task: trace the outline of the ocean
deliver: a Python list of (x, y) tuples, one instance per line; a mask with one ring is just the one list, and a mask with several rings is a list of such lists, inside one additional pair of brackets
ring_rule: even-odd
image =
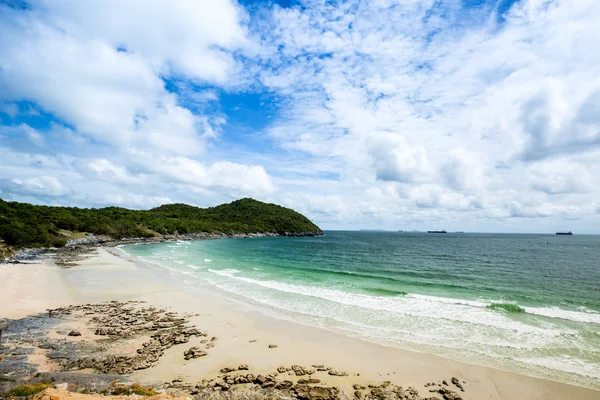
[(189, 241), (120, 246), (127, 253), (167, 269), (174, 277), (199, 290), (214, 290), (234, 300), (254, 305), (266, 314), (326, 329), (379, 344), (435, 354), (452, 359), (488, 366), (591, 388), (600, 389), (600, 236), (575, 235), (571, 236), (504, 234), (440, 234), (385, 232), (326, 232), (325, 237), (290, 237)]

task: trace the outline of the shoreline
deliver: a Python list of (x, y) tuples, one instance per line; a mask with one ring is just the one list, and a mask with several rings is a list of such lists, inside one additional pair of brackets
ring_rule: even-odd
[[(6, 268), (10, 279), (0, 286), (0, 317), (15, 318), (39, 312), (51, 307), (110, 300), (142, 300), (153, 306), (165, 307), (181, 313), (200, 313), (191, 319), (194, 324), (213, 333), (219, 338), (218, 344), (208, 357), (188, 362), (182, 361), (180, 349), (168, 349), (155, 367), (133, 373), (129, 379), (143, 383), (180, 379), (196, 383), (200, 377), (214, 376), (220, 369), (231, 365), (250, 364), (253, 369), (264, 374), (283, 365), (303, 365), (324, 364), (353, 374), (352, 383), (382, 382), (388, 380), (403, 386), (414, 386), (423, 395), (429, 395), (425, 384), (434, 381), (448, 380), (453, 377), (466, 381), (466, 392), (460, 394), (466, 399), (486, 398), (493, 399), (557, 399), (570, 398), (597, 399), (600, 392), (585, 388), (451, 360), (434, 355), (384, 346), (348, 337), (326, 330), (268, 316), (249, 305), (240, 303), (217, 294), (194, 289), (173, 278), (167, 270), (148, 263), (115, 249), (97, 247), (93, 256), (78, 263), (77, 267), (59, 268), (49, 259), (38, 263), (6, 264), (0, 265), (0, 274), (6, 275)], [(328, 377), (326, 383), (342, 387), (345, 392), (352, 393), (349, 380), (342, 377)], [(46, 287), (51, 283), (51, 290), (33, 290), (38, 287)], [(269, 349), (267, 344), (276, 344), (277, 348)], [(18, 269), (30, 265), (27, 271)], [(27, 296), (18, 295), (27, 292)], [(3, 307), (10, 304), (10, 309)]]
[(0, 258), (0, 264), (7, 263), (19, 263), (23, 261), (34, 261), (38, 260), (46, 254), (76, 251), (80, 250), (84, 252), (103, 247), (117, 247), (121, 245), (134, 244), (143, 244), (182, 241), (203, 240), (232, 239), (242, 239), (272, 237), (298, 237), (323, 236), (324, 232), (319, 230), (315, 232), (285, 232), (281, 233), (267, 232), (243, 233), (204, 232), (180, 234), (167, 234), (150, 237), (133, 237), (118, 239), (103, 235), (98, 235), (87, 233), (81, 238), (74, 239), (70, 239), (65, 246), (56, 248), (38, 247), (28, 247), (17, 249), (7, 248), (13, 254), (4, 258)]

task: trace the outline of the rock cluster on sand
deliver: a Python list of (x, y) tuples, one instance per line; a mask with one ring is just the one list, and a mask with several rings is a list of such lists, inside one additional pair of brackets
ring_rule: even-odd
[[(108, 303), (80, 305), (48, 310), (50, 316), (55, 318), (60, 317), (72, 316), (80, 318), (87, 317), (96, 336), (107, 336), (110, 341), (117, 342), (122, 339), (147, 335), (150, 339), (143, 343), (141, 348), (135, 349), (135, 356), (110, 354), (97, 356), (92, 354), (86, 357), (78, 357), (74, 359), (62, 360), (63, 365), (67, 370), (91, 368), (103, 373), (127, 374), (137, 370), (148, 368), (156, 363), (163, 354), (165, 350), (175, 345), (187, 343), (192, 336), (207, 336), (207, 334), (187, 325), (187, 320), (163, 309), (157, 309), (153, 307), (138, 307), (134, 301), (126, 303), (113, 301)], [(198, 348), (192, 348), (185, 353), (186, 359), (202, 357), (208, 353)]]
[(193, 347), (188, 350), (184, 352), (184, 356), (185, 360), (195, 359), (201, 357), (206, 356), (208, 353), (198, 347)]
[[(11, 330), (19, 335), (18, 343), (30, 347), (14, 347), (6, 351), (0, 348), (0, 375), (11, 374), (15, 381), (0, 382), (0, 393), (22, 383), (52, 382), (58, 387), (97, 393), (103, 392), (125, 374), (154, 365), (168, 348), (189, 342), (191, 337), (199, 337), (200, 346), (185, 346), (178, 354), (188, 361), (206, 356), (207, 350), (218, 342), (216, 337), (210, 338), (206, 333), (188, 325), (188, 320), (180, 315), (151, 307), (145, 307), (137, 302), (111, 302), (66, 307), (47, 311), (48, 314), (11, 322)], [(345, 371), (317, 364), (308, 367), (300, 365), (280, 366), (275, 373), (255, 374), (247, 363), (222, 368), (218, 377), (211, 379), (204, 379), (196, 385), (176, 379), (163, 385), (163, 389), (194, 396), (198, 399), (209, 400), (253, 400), (268, 399), (333, 400), (354, 398), (358, 400), (425, 400), (411, 387), (406, 389), (388, 382), (367, 385), (353, 384), (353, 392), (345, 393), (340, 387), (326, 385), (324, 379), (351, 385), (349, 374)], [(463, 390), (465, 382), (452, 377), (452, 379), (425, 385), (430, 391), (446, 400), (461, 400), (461, 396), (452, 389)], [(18, 361), (35, 350), (40, 350), (61, 368), (48, 373), (38, 373), (33, 365)], [(48, 335), (51, 327), (62, 335), (58, 338)], [(131, 352), (123, 354), (124, 346), (136, 346)], [(81, 369), (93, 369), (96, 373), (86, 372)], [(265, 356), (271, 353), (264, 347)]]
[[(226, 398), (236, 398), (236, 394), (241, 390), (246, 391), (239, 398), (253, 398), (247, 392), (252, 391), (260, 391), (261, 395), (256, 398), (294, 398), (304, 400), (335, 400), (347, 398), (338, 387), (319, 385), (321, 381), (317, 378), (302, 378), (295, 383), (290, 380), (278, 380), (278, 373), (290, 371), (306, 371), (310, 369), (297, 365), (290, 367), (279, 367), (277, 373), (263, 375), (232, 373), (241, 370), (237, 368), (222, 368), (222, 374), (214, 379), (204, 379), (191, 390), (192, 395), (197, 395), (201, 398), (213, 398), (209, 392), (225, 392), (232, 393)], [(392, 384), (388, 381), (378, 385), (372, 384), (367, 387), (359, 384), (353, 385), (354, 397), (361, 400), (383, 400), (387, 399), (404, 400), (439, 400), (435, 398), (424, 398), (420, 397), (417, 390), (411, 387), (404, 389), (399, 386)], [(459, 396), (448, 390), (441, 395), (448, 400), (460, 400)]]
[[(453, 391), (448, 388), (450, 386), (446, 380), (444, 380), (440, 383), (431, 382), (424, 385), (426, 387), (433, 387), (428, 391), (434, 393), (438, 393), (446, 400), (461, 400), (462, 397)], [(455, 377), (451, 377), (451, 383), (463, 392), (465, 391), (463, 384), (467, 382), (462, 383)]]

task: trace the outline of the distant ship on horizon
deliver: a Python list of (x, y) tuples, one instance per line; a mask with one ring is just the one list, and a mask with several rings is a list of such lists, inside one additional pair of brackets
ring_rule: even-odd
[(566, 231), (568, 232), (556, 232), (556, 235), (572, 235), (574, 234), (570, 231)]
[(445, 230), (429, 230), (431, 231), (427, 231), (427, 233), (442, 233), (444, 234), (448, 232)]

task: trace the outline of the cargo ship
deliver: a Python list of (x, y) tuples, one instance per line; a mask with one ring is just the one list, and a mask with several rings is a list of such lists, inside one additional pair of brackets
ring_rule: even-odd
[(566, 231), (568, 232), (556, 232), (556, 235), (572, 235), (574, 234), (570, 231)]
[(432, 231), (427, 231), (427, 233), (442, 233), (444, 234), (448, 232), (445, 230), (430, 230)]

